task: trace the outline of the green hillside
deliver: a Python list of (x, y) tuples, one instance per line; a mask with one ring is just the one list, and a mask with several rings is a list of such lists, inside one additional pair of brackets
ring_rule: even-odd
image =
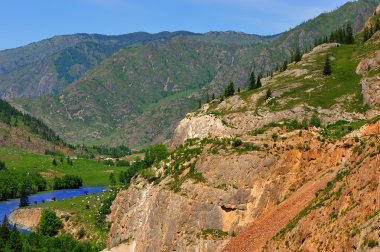
[[(271, 71), (285, 59), (289, 59), (296, 47), (305, 48), (311, 47), (316, 39), (320, 38), (348, 22), (352, 23), (356, 32), (362, 26), (367, 18), (372, 15), (374, 9), (379, 1), (368, 1), (362, 0), (346, 4), (332, 13), (323, 14), (277, 37), (250, 37), (246, 35), (232, 32), (222, 33), (213, 33), (172, 39), (168, 44), (137, 46), (123, 49), (90, 70), (72, 86), (60, 94), (47, 96), (34, 100), (17, 100), (13, 102), (22, 106), (24, 110), (43, 120), (68, 142), (77, 143), (105, 143), (114, 145), (123, 144), (139, 147), (161, 142), (169, 139), (178, 122), (187, 113), (197, 108), (199, 101), (205, 102), (208, 96), (220, 94), (228, 82), (234, 81), (236, 88), (246, 89), (249, 75), (252, 70), (258, 73), (266, 73)], [(259, 43), (254, 45), (249, 43)]]
[(28, 98), (41, 96), (41, 95), (60, 92), (77, 80), (89, 69), (122, 48), (130, 46), (137, 46), (147, 44), (158, 44), (167, 43), (172, 38), (178, 36), (190, 36), (195, 34), (187, 32), (164, 32), (153, 34), (140, 32), (117, 36), (109, 36), (93, 34), (80, 34), (60, 36), (34, 43), (18, 48), (8, 50), (0, 51), (0, 97), (7, 98), (24, 97)]

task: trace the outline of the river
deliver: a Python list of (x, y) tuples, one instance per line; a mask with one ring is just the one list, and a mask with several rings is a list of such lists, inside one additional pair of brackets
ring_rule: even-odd
[[(28, 196), (30, 205), (35, 205), (35, 203), (40, 204), (44, 202), (52, 202), (54, 197), (56, 201), (61, 200), (69, 199), (85, 195), (85, 193), (92, 194), (97, 194), (103, 192), (105, 189), (105, 187), (83, 187), (79, 189), (68, 189), (53, 191), (46, 192), (32, 195)], [(0, 222), (2, 221), (5, 215), (10, 216), (11, 212), (19, 208), (19, 199), (11, 199), (13, 200), (0, 201)], [(20, 230), (23, 231), (25, 230)]]

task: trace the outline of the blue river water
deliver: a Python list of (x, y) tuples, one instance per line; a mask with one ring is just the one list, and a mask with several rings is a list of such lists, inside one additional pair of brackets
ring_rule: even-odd
[[(103, 187), (83, 187), (79, 189), (67, 189), (47, 192), (45, 193), (41, 193), (28, 196), (30, 205), (35, 205), (35, 203), (40, 204), (44, 202), (52, 202), (54, 197), (56, 201), (61, 200), (69, 199), (85, 195), (86, 194), (97, 194), (102, 192), (107, 188)], [(0, 201), (0, 222), (2, 221), (5, 215), (10, 216), (11, 212), (19, 208), (19, 199), (11, 199), (13, 200)], [(24, 231), (23, 229), (19, 231)]]

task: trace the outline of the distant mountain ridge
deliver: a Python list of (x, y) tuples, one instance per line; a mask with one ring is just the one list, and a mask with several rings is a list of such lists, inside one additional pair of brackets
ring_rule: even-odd
[(34, 98), (47, 94), (60, 92), (69, 86), (78, 79), (89, 69), (122, 48), (134, 45), (142, 45), (148, 43), (157, 44), (164, 43), (176, 36), (182, 36), (195, 35), (194, 33), (184, 32), (163, 32), (156, 34), (152, 34), (141, 32), (117, 36), (109, 36), (94, 34), (82, 34), (58, 36), (22, 47), (10, 50), (0, 51), (0, 96), (7, 99), (20, 97), (29, 98)]
[[(83, 76), (71, 85), (64, 85), (60, 88), (63, 92), (31, 100), (18, 99), (11, 102), (45, 122), (67, 141), (75, 143), (86, 143), (127, 144), (131, 146), (144, 146), (164, 141), (171, 138), (175, 126), (186, 114), (197, 108), (199, 101), (204, 102), (213, 94), (220, 94), (228, 82), (233, 81), (236, 88), (245, 89), (248, 84), (248, 78), (253, 69), (257, 74), (270, 72), (285, 59), (289, 59), (296, 47), (308, 48), (314, 45), (314, 40), (326, 35), (345, 24), (350, 20), (355, 30), (359, 29), (359, 24), (363, 25), (380, 1), (376, 0), (361, 0), (348, 3), (333, 12), (323, 14), (287, 32), (274, 37), (264, 37), (233, 32), (211, 32), (203, 35), (175, 36), (165, 43), (155, 44), (150, 43), (140, 46), (126, 47), (92, 67), (84, 73), (79, 68), (70, 69), (69, 73), (76, 72)], [(36, 85), (31, 85), (35, 91)]]
[(155, 34), (140, 32), (123, 35), (114, 36), (110, 36), (95, 34), (79, 34), (58, 36), (45, 40), (14, 49), (0, 51), (0, 97), (7, 98), (34, 98), (48, 94), (61, 92), (82, 76), (88, 70), (116, 52), (121, 49), (132, 46), (142, 46), (147, 44), (156, 45), (164, 44), (169, 42), (176, 37), (195, 37), (201, 40), (209, 41), (214, 40), (218, 44), (228, 44), (232, 45), (237, 44), (247, 45), (268, 43), (272, 39), (255, 35), (243, 34), (227, 34), (224, 36), (220, 33), (213, 38), (205, 35), (183, 31), (176, 32), (162, 32)]

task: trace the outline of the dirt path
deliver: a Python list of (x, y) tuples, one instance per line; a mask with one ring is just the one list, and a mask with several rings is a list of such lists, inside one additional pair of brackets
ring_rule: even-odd
[(264, 246), (266, 242), (274, 236), (289, 223), (292, 219), (296, 217), (298, 213), (310, 204), (315, 198), (315, 193), (326, 186), (326, 184), (334, 178), (338, 169), (327, 174), (315, 181), (310, 181), (298, 190), (285, 201), (271, 209), (266, 213), (257, 219), (245, 230), (229, 242), (223, 250), (225, 252), (239, 252), (248, 251), (246, 252), (259, 251)]

